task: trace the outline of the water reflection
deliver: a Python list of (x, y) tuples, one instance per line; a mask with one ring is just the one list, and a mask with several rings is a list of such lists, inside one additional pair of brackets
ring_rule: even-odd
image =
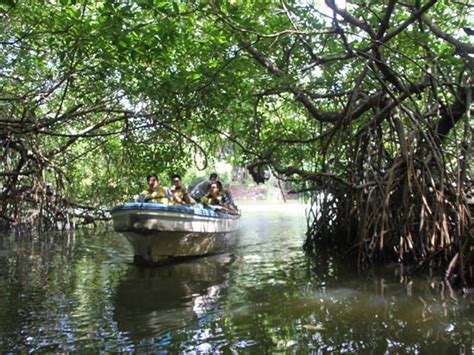
[(191, 325), (200, 319), (209, 315), (217, 304), (226, 286), (230, 267), (235, 258), (228, 254), (222, 254), (155, 268), (143, 268), (131, 265), (128, 270), (126, 275), (120, 282), (116, 290), (114, 319), (118, 324), (118, 328), (136, 339), (154, 336), (159, 336), (168, 331)]
[(76, 232), (47, 233), (39, 235), (14, 233), (0, 236), (0, 352), (30, 352), (39, 351), (44, 352), (73, 351), (84, 348), (108, 348), (112, 343), (114, 347), (123, 340), (111, 320), (110, 298), (114, 291), (116, 281), (120, 276), (125, 265), (127, 251), (119, 239), (107, 237), (111, 233), (106, 230), (84, 230)]
[[(432, 284), (424, 279), (412, 279), (411, 291), (398, 283), (397, 275), (389, 272), (382, 276), (375, 274), (357, 275), (354, 271), (338, 275), (338, 280), (323, 278), (323, 283), (314, 277), (308, 278), (304, 276), (304, 268), (295, 268), (289, 275), (279, 274), (269, 283), (258, 287), (235, 290), (231, 287), (227, 301), (228, 313), (227, 325), (233, 329), (236, 338), (248, 338), (251, 333), (251, 340), (262, 350), (271, 352), (278, 351), (306, 352), (310, 349), (331, 352), (349, 352), (372, 351), (376, 353), (414, 351), (425, 351), (429, 353), (453, 353), (472, 348), (472, 335), (474, 314), (473, 297), (454, 298), (448, 297), (449, 293), (443, 292), (437, 283)], [(322, 272), (311, 265), (306, 266), (313, 272)], [(249, 273), (253, 265), (249, 265), (245, 273)], [(253, 269), (253, 273), (258, 275), (258, 270)]]
[(299, 326), (302, 332), (297, 338), (310, 347), (329, 351), (346, 352), (375, 351), (375, 353), (394, 352), (416, 352), (422, 350), (428, 353), (452, 353), (472, 346), (472, 326), (469, 321), (474, 316), (471, 299), (446, 299), (446, 294), (423, 279), (411, 279), (411, 290), (397, 283), (396, 275), (388, 273), (381, 275), (370, 275), (350, 277), (350, 273), (345, 276), (341, 274), (338, 282), (329, 281), (323, 285), (313, 284), (307, 288), (305, 294), (289, 299), (287, 307), (288, 314), (282, 316), (295, 320), (294, 326)]
[(209, 353), (319, 353), (339, 352), (398, 353), (473, 353), (474, 296), (461, 294), (446, 287), (443, 281), (426, 277), (408, 278), (392, 265), (385, 269), (360, 272), (350, 263), (342, 261), (340, 256), (319, 251), (316, 260), (308, 260), (302, 250), (305, 228), (304, 211), (300, 208), (286, 207), (278, 209), (260, 208), (244, 210), (238, 246), (229, 253), (156, 268), (137, 268), (131, 264), (133, 253), (126, 239), (110, 230), (89, 230), (41, 235), (0, 235), (0, 352), (130, 352)]

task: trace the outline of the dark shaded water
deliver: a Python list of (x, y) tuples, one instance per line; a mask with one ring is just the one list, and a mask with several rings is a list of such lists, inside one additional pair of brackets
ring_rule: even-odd
[(304, 210), (297, 206), (267, 209), (249, 206), (244, 209), (238, 246), (228, 253), (155, 268), (138, 268), (130, 264), (133, 255), (126, 239), (109, 230), (91, 230), (43, 235), (16, 235), (0, 236), (0, 352), (57, 352), (76, 351), (111, 352), (124, 351), (186, 353), (306, 353), (347, 352), (380, 353), (474, 353), (474, 299), (473, 295), (461, 296), (445, 288), (442, 283), (427, 278), (400, 280), (395, 268), (389, 269), (381, 275), (372, 272), (361, 275), (332, 257), (323, 254), (315, 261), (307, 260), (302, 251), (305, 228)]

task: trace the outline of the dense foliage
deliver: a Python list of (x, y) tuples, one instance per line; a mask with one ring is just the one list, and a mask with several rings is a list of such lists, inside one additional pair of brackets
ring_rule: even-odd
[(409, 258), (422, 267), (427, 261), (463, 265), (473, 244), (472, 220), (466, 201), (472, 170), (472, 121), (471, 116), (473, 55), (474, 47), (469, 40), (473, 7), (468, 0), (452, 1), (431, 0), (273, 1), (195, 1), (117, 0), (106, 1), (68, 0), (2, 0), (0, 5), (2, 21), (0, 32), (1, 60), (0, 131), (2, 162), (1, 176), (1, 216), (9, 224), (26, 222), (47, 216), (49, 220), (66, 218), (72, 201), (98, 206), (124, 200), (137, 190), (144, 174), (156, 170), (165, 177), (174, 172), (185, 173), (190, 169), (206, 167), (208, 158), (225, 155), (236, 164), (247, 165), (256, 181), (261, 181), (266, 168), (301, 183), (303, 190), (311, 190), (323, 206), (322, 213), (316, 213), (308, 234), (307, 249), (312, 251), (318, 242), (359, 250), (360, 261), (371, 261), (381, 256)]

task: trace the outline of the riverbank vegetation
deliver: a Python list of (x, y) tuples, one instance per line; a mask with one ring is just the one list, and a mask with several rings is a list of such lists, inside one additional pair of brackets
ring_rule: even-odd
[(60, 0), (56, 1), (1, 0), (0, 5), (2, 24), (0, 28), (0, 70), (1, 218), (4, 226), (23, 224), (49, 226), (70, 221), (74, 213), (100, 218), (101, 207), (112, 205), (133, 194), (147, 172), (156, 171), (164, 176), (175, 172), (185, 175), (190, 166), (205, 169), (211, 157), (226, 157), (235, 165), (246, 165), (256, 182), (263, 182), (266, 169), (301, 186), (300, 190), (310, 192), (321, 209), (314, 210), (308, 226), (306, 249), (311, 253), (324, 244), (353, 252), (361, 265), (397, 258), (418, 268), (439, 266), (465, 283), (472, 262), (473, 223), (466, 197), (472, 187), (472, 72), (474, 67), (472, 37), (472, 5), (467, 1), (410, 0), (362, 1), (157, 1), (153, 0), (117, 1)]

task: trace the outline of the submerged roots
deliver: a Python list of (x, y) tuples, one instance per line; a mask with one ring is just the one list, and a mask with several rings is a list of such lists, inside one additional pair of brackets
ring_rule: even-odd
[(373, 161), (374, 153), (366, 146), (364, 155), (359, 150), (353, 161), (361, 168), (347, 179), (356, 182), (351, 186), (346, 186), (333, 179), (321, 181), (313, 186), (312, 207), (308, 215), (308, 228), (305, 250), (311, 253), (321, 246), (333, 247), (350, 254), (357, 258), (359, 265), (363, 267), (377, 262), (398, 261), (416, 271), (427, 269), (441, 269), (449, 280), (454, 280), (464, 285), (473, 272), (473, 251), (474, 229), (472, 217), (472, 206), (469, 202), (469, 192), (473, 188), (468, 174), (450, 168), (440, 151), (432, 151), (427, 154), (420, 154), (421, 148), (414, 147), (392, 159), (386, 153), (384, 158)]

